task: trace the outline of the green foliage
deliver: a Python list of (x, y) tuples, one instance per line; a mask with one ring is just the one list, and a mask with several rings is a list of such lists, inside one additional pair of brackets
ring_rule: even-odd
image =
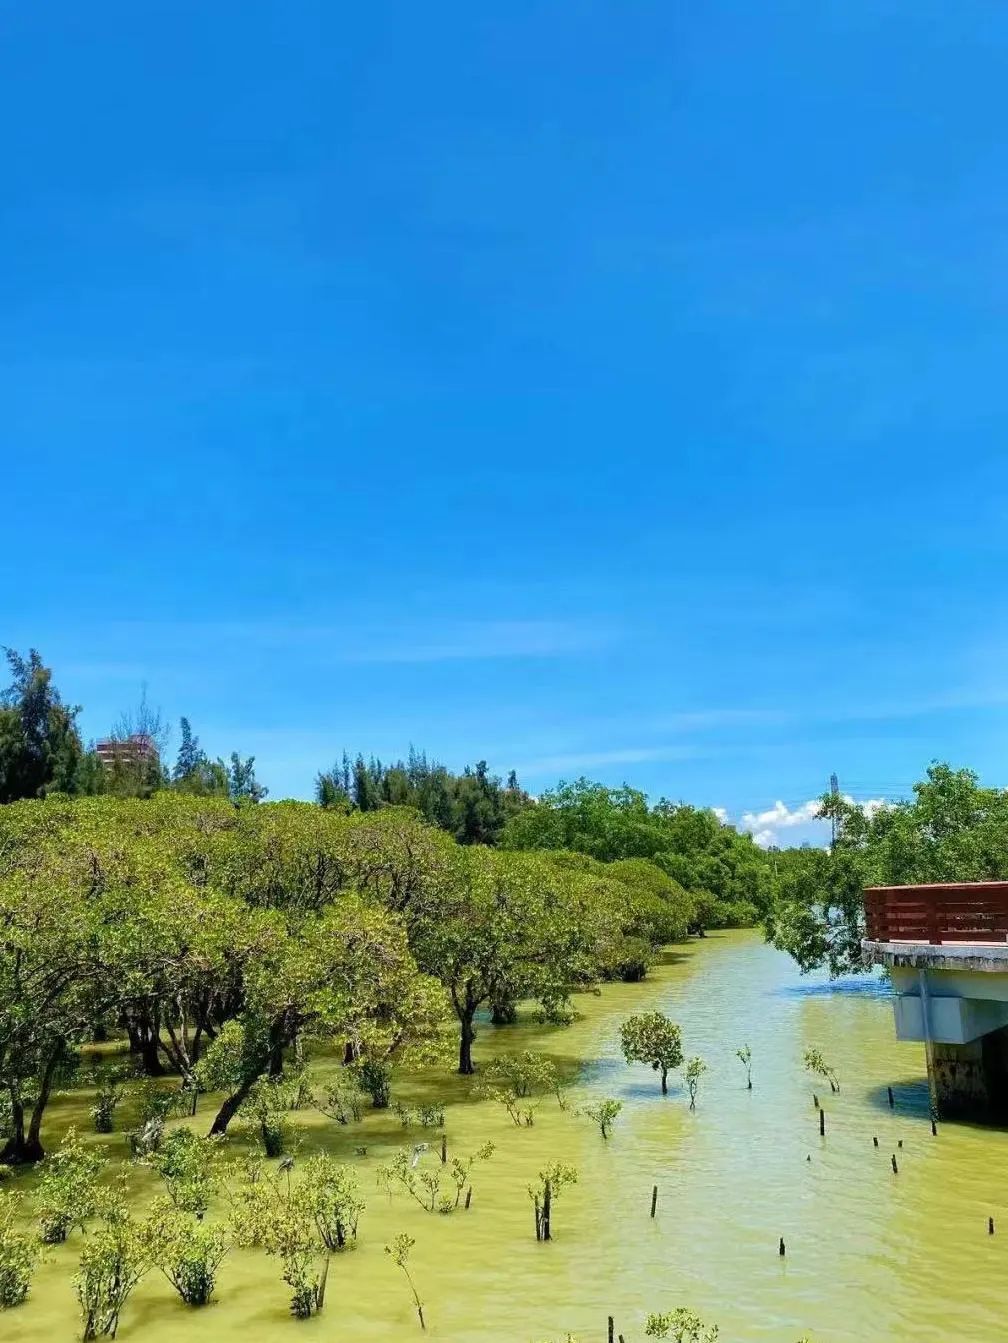
[(548, 1241), (552, 1239), (552, 1211), (554, 1203), (565, 1188), (577, 1183), (578, 1173), (575, 1167), (558, 1162), (552, 1162), (539, 1171), (537, 1184), (528, 1186), (529, 1196), (533, 1203), (535, 1212), (536, 1241)]
[(221, 1142), (219, 1138), (199, 1136), (188, 1127), (182, 1126), (172, 1131), (165, 1137), (157, 1151), (151, 1155), (150, 1162), (164, 1182), (169, 1199), (176, 1208), (187, 1213), (201, 1215), (207, 1210), (211, 1196), (220, 1185), (220, 1172), (217, 1165)]
[(660, 1073), (662, 1094), (667, 1094), (667, 1076), (669, 1071), (680, 1066), (683, 1060), (681, 1029), (662, 1013), (657, 1011), (631, 1016), (621, 1025), (621, 1047), (627, 1063), (640, 1062), (648, 1064), (656, 1071)]
[(975, 773), (934, 762), (913, 789), (913, 800), (889, 805), (866, 815), (856, 804), (827, 793), (820, 802), (820, 815), (835, 822), (837, 838), (831, 852), (818, 849), (789, 850), (776, 855), (778, 872), (773, 904), (767, 922), (768, 938), (793, 956), (803, 971), (825, 965), (833, 976), (865, 969), (861, 940), (864, 936), (863, 886), (1008, 878), (1008, 791), (981, 787)]
[(610, 1132), (623, 1107), (622, 1102), (614, 1098), (606, 1098), (598, 1102), (584, 1107), (580, 1112), (599, 1126), (602, 1138), (607, 1141)]
[(284, 1152), (289, 1141), (290, 1129), (286, 1116), (290, 1100), (290, 1092), (282, 1080), (260, 1078), (253, 1087), (243, 1107), (254, 1120), (266, 1157), (273, 1159), (279, 1158)]
[(548, 1092), (558, 1093), (558, 1077), (555, 1066), (546, 1056), (530, 1051), (519, 1054), (495, 1057), (486, 1067), (477, 1093), (503, 1105), (516, 1126), (532, 1127), (536, 1111), (543, 1095)]
[(803, 1062), (806, 1070), (822, 1077), (829, 1082), (832, 1093), (840, 1090), (839, 1081), (835, 1071), (827, 1062), (819, 1049), (815, 1048), (809, 1048), (804, 1051)]
[(306, 1162), (298, 1183), (297, 1196), (314, 1222), (318, 1236), (328, 1251), (342, 1251), (356, 1240), (359, 1217), (366, 1205), (360, 1196), (356, 1176), (346, 1167), (340, 1165), (329, 1155), (316, 1155)]
[(648, 1315), (645, 1326), (645, 1336), (673, 1340), (673, 1343), (715, 1343), (720, 1333), (716, 1325), (707, 1327), (699, 1315), (686, 1308), (679, 1307), (669, 1313), (659, 1314), (652, 1313)]
[(283, 1280), (291, 1290), (290, 1310), (296, 1318), (308, 1318), (323, 1308), (328, 1268), (328, 1255), (321, 1246), (315, 1226), (305, 1207), (296, 1199), (288, 1197), (273, 1204), (265, 1229), (263, 1244), (267, 1252), (281, 1259)]
[(417, 1312), (421, 1328), (425, 1330), (425, 1323), (422, 1302), (415, 1283), (409, 1269), (409, 1262), (412, 1250), (416, 1244), (415, 1239), (404, 1233), (399, 1233), (391, 1243), (385, 1245), (385, 1253), (390, 1256), (394, 1264), (401, 1269), (407, 1281)]
[[(740, 902), (748, 902), (760, 915), (768, 908), (771, 892), (769, 863), (766, 854), (747, 836), (720, 822), (713, 812), (662, 800), (651, 807), (644, 794), (628, 787), (612, 789), (581, 779), (544, 793), (535, 805), (522, 810), (511, 819), (500, 839), (504, 848), (576, 851), (608, 864), (623, 860), (649, 860), (685, 892), (709, 891), (716, 904), (731, 907), (733, 917), (745, 912)], [(640, 886), (640, 873), (633, 880)]]
[(366, 1059), (360, 1065), (358, 1071), (358, 1083), (362, 1091), (371, 1097), (373, 1107), (378, 1109), (387, 1108), (391, 1097), (391, 1068), (388, 1062), (382, 1059)]
[(342, 1125), (359, 1122), (362, 1116), (360, 1097), (360, 1088), (356, 1079), (349, 1076), (344, 1071), (326, 1089), (323, 1100), (318, 1107), (322, 1112)]
[(107, 1134), (113, 1131), (115, 1109), (128, 1091), (127, 1080), (128, 1074), (118, 1069), (113, 1069), (103, 1073), (97, 1085), (94, 1104), (90, 1108), (96, 1134)]
[(40, 1251), (39, 1244), (18, 1229), (18, 1217), (21, 1196), (0, 1191), (0, 1308), (7, 1308), (19, 1305), (26, 1299)]
[(82, 1337), (85, 1343), (100, 1336), (115, 1336), (123, 1306), (151, 1265), (152, 1246), (148, 1230), (128, 1213), (121, 1195), (112, 1195), (103, 1210), (102, 1222), (84, 1240), (75, 1281), (82, 1319)]
[(147, 1229), (152, 1260), (172, 1285), (186, 1304), (199, 1307), (208, 1304), (212, 1296), (220, 1266), (230, 1248), (224, 1229), (207, 1225), (169, 1200), (156, 1200), (152, 1207)]
[(225, 1187), (229, 1204), (229, 1220), (235, 1243), (244, 1248), (255, 1248), (263, 1246), (268, 1236), (273, 1210), (279, 1196), (277, 1182), (270, 1174), (260, 1158), (233, 1163), (227, 1173)]
[(701, 1078), (708, 1068), (706, 1063), (700, 1056), (694, 1056), (689, 1059), (686, 1065), (684, 1075), (690, 1099), (690, 1110), (695, 1110), (698, 1091)]
[(87, 782), (92, 776), (85, 763), (84, 753), (76, 724), (79, 708), (65, 705), (52, 682), (52, 673), (33, 648), (26, 657), (7, 647), (4, 651), (12, 682), (0, 695), (0, 804), (18, 799), (43, 797), (52, 792), (69, 793), (85, 791)]
[(35, 1198), (35, 1206), (39, 1216), (41, 1240), (48, 1245), (65, 1242), (71, 1229), (76, 1226), (83, 1230), (85, 1222), (94, 1214), (98, 1197), (99, 1177), (105, 1162), (104, 1150), (84, 1146), (72, 1126), (67, 1132), (58, 1149), (43, 1161)]
[(181, 740), (176, 762), (172, 772), (172, 788), (176, 791), (200, 796), (229, 797), (229, 781), (227, 768), (222, 760), (211, 761), (200, 746), (198, 738), (194, 736), (189, 719), (183, 716), (180, 720)]
[(459, 843), (496, 845), (507, 820), (529, 804), (529, 797), (521, 789), (513, 772), (505, 785), (488, 771), (485, 760), (455, 776), (445, 766), (411, 749), (408, 760), (386, 765), (373, 758), (366, 762), (359, 754), (354, 762), (346, 755), (330, 770), (318, 775), (316, 782), (316, 798), (327, 809), (368, 812), (387, 807), (407, 807), (415, 810), (428, 822), (451, 834)]
[(433, 1168), (420, 1168), (420, 1162), (429, 1149), (429, 1143), (419, 1143), (409, 1150), (399, 1150), (388, 1165), (378, 1169), (378, 1181), (388, 1189), (399, 1187), (427, 1211), (449, 1214), (457, 1210), (474, 1164), (490, 1159), (495, 1145), (489, 1141), (467, 1157), (454, 1157), (447, 1167), (439, 1163)]

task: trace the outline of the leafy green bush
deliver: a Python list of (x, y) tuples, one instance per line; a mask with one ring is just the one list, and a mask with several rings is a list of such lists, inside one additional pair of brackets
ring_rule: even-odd
[(295, 1187), (294, 1195), (312, 1219), (320, 1239), (328, 1251), (341, 1251), (356, 1240), (358, 1221), (365, 1204), (359, 1193), (356, 1176), (346, 1167), (339, 1164), (329, 1155), (323, 1154), (309, 1158)]
[(82, 1319), (82, 1337), (85, 1343), (100, 1336), (115, 1336), (123, 1306), (151, 1265), (151, 1243), (147, 1230), (130, 1216), (121, 1196), (115, 1195), (106, 1204), (101, 1225), (86, 1236), (75, 1281)]
[(323, 1102), (317, 1106), (322, 1112), (340, 1124), (347, 1125), (353, 1122), (359, 1122), (362, 1116), (359, 1085), (345, 1071), (325, 1090)]
[(580, 1113), (597, 1124), (604, 1140), (607, 1140), (610, 1132), (623, 1107), (622, 1102), (614, 1098), (605, 1098), (597, 1103), (583, 1108)]
[(169, 1197), (175, 1206), (188, 1213), (202, 1215), (208, 1207), (210, 1198), (221, 1180), (216, 1164), (221, 1145), (221, 1138), (198, 1136), (192, 1129), (182, 1125), (167, 1135), (156, 1152), (150, 1158), (151, 1164), (163, 1180)]
[(212, 1296), (219, 1268), (230, 1247), (223, 1228), (206, 1225), (168, 1200), (161, 1199), (152, 1206), (148, 1227), (154, 1261), (185, 1303), (194, 1306), (205, 1306)]
[(41, 1162), (41, 1175), (35, 1197), (35, 1205), (39, 1215), (41, 1240), (47, 1244), (63, 1243), (73, 1227), (78, 1226), (83, 1230), (85, 1222), (95, 1211), (98, 1189), (98, 1178), (105, 1161), (104, 1149), (92, 1149), (82, 1144), (75, 1131), (71, 1126), (58, 1149)]
[(358, 1080), (360, 1089), (371, 1097), (373, 1107), (379, 1109), (388, 1107), (391, 1096), (391, 1069), (385, 1060), (374, 1060), (368, 1059), (361, 1064), (358, 1071)]
[(662, 1013), (656, 1011), (632, 1016), (621, 1025), (621, 1041), (623, 1054), (628, 1063), (641, 1062), (649, 1064), (655, 1072), (660, 1072), (662, 1093), (667, 1094), (667, 1075), (670, 1070), (681, 1065), (683, 1058), (682, 1042), (680, 1028)]
[(17, 1228), (17, 1216), (21, 1196), (0, 1192), (0, 1307), (7, 1308), (21, 1304), (28, 1295), (32, 1277), (39, 1255), (39, 1245)]
[(648, 1315), (645, 1327), (645, 1336), (673, 1340), (673, 1343), (716, 1343), (719, 1332), (717, 1325), (706, 1327), (699, 1315), (688, 1309), (680, 1307), (668, 1313), (659, 1314), (653, 1313)]

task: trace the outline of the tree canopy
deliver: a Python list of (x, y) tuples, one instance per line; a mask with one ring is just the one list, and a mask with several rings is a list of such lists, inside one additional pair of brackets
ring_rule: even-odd
[(775, 945), (791, 953), (804, 971), (825, 965), (833, 976), (865, 969), (860, 943), (864, 933), (863, 887), (879, 885), (1008, 878), (1008, 791), (982, 787), (974, 772), (935, 762), (914, 787), (912, 800), (887, 805), (868, 814), (856, 804), (828, 793), (821, 800), (820, 815), (836, 822), (836, 839), (831, 850), (806, 848), (784, 851), (776, 855), (777, 875), (775, 896), (768, 920), (768, 935)]

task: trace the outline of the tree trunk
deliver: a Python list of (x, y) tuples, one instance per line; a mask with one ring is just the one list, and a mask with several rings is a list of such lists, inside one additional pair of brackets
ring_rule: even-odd
[(461, 1015), (461, 1022), (459, 1060), (458, 1072), (463, 1075), (472, 1075), (475, 1071), (472, 1059), (472, 1045), (475, 1035), (473, 1024), (474, 1010), (467, 1007)]
[(12, 1132), (0, 1153), (0, 1163), (9, 1165), (32, 1164), (42, 1159), (44, 1153), (36, 1136), (34, 1147), (30, 1144), (25, 1131), (25, 1111), (23, 1102), (18, 1098), (12, 1096), (11, 1104), (12, 1116)]
[(50, 1098), (54, 1078), (59, 1064), (63, 1057), (64, 1048), (61, 1040), (53, 1049), (45, 1065), (38, 1096), (33, 1107), (27, 1138), (28, 1150), (39, 1154), (36, 1160), (44, 1154), (40, 1139), (41, 1124), (44, 1112)]
[(152, 1021), (146, 1014), (136, 1016), (126, 1015), (123, 1022), (129, 1041), (130, 1053), (139, 1057), (144, 1074), (149, 1077), (160, 1077), (165, 1075), (166, 1070), (159, 1056), (159, 1020)]
[(215, 1117), (209, 1132), (210, 1136), (224, 1134), (229, 1123), (249, 1093), (261, 1074), (261, 1070), (253, 1075), (244, 1079), (237, 1089), (225, 1099)]
[(144, 1074), (149, 1077), (160, 1077), (166, 1075), (166, 1070), (160, 1058), (158, 1040), (157, 1036), (146, 1034), (141, 1040), (139, 1051)]
[(663, 1066), (661, 1069), (661, 1083), (662, 1095), (667, 1094), (667, 1069)]

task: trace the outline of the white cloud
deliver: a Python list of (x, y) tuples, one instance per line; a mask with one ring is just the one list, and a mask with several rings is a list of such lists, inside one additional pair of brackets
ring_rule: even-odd
[(816, 798), (807, 801), (792, 809), (780, 800), (776, 801), (771, 808), (758, 812), (744, 812), (741, 821), (742, 827), (754, 833), (759, 832), (764, 833), (806, 824), (818, 818), (820, 800)]
[(721, 824), (723, 825), (728, 824), (729, 814), (726, 808), (722, 807), (713, 807), (711, 809)]
[[(822, 799), (814, 798), (792, 807), (779, 800), (771, 807), (759, 812), (747, 811), (742, 814), (740, 828), (751, 833), (755, 842), (765, 848), (781, 843), (780, 832), (800, 827), (811, 827), (807, 835), (795, 838), (820, 839), (826, 823), (820, 820), (819, 813)], [(884, 799), (878, 798), (857, 802), (849, 795), (843, 795), (843, 800), (849, 804), (858, 806), (869, 819), (890, 804)]]

